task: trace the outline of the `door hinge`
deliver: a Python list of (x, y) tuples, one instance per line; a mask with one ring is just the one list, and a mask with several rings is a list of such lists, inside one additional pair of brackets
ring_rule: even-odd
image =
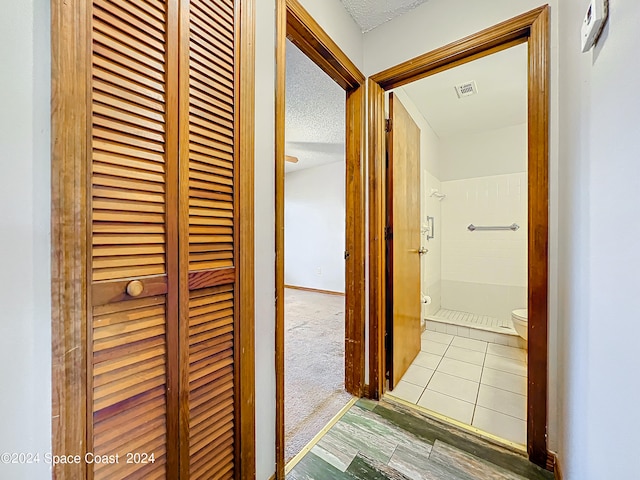
[(385, 240), (387, 240), (391, 239), (392, 235), (392, 231), (390, 226), (385, 226), (384, 229), (384, 236)]
[(390, 381), (390, 364), (391, 360), (390, 355), (391, 350), (390, 345), (390, 337), (387, 332), (385, 332), (384, 337), (384, 346), (386, 354), (385, 371), (385, 378)]
[(344, 253), (344, 259), (347, 260), (350, 256), (350, 252), (347, 250), (345, 250)]
[(390, 119), (386, 119), (385, 122), (385, 131), (387, 132), (391, 132), (392, 126), (392, 120)]

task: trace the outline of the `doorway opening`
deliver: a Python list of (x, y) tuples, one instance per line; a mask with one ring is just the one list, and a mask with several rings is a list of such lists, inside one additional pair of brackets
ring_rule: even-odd
[(345, 275), (344, 262), (345, 240), (345, 91), (292, 43), (286, 42), (286, 90), (284, 216), (285, 322), (285, 462), (291, 461), (353, 397), (345, 389)]
[[(337, 339), (344, 351), (343, 374), (344, 390), (355, 397), (362, 396), (364, 385), (365, 326), (364, 313), (364, 220), (364, 172), (362, 159), (364, 131), (364, 76), (300, 4), (294, 0), (279, 0), (277, 6), (276, 151), (276, 418), (276, 479), (285, 478), (286, 401), (285, 378), (287, 352), (296, 350), (287, 345), (286, 309), (295, 311), (295, 299), (305, 298), (308, 307), (313, 298), (325, 306), (317, 310), (327, 309), (339, 318), (340, 305), (344, 305), (344, 334)], [(341, 92), (344, 129), (341, 146), (325, 141), (286, 141), (285, 132), (287, 121), (287, 50), (295, 52), (338, 85)], [(324, 190), (324, 202), (314, 202), (324, 209), (322, 215), (334, 215), (333, 222), (316, 232), (315, 236), (331, 234), (335, 238), (336, 213), (326, 213), (328, 191), (337, 187), (334, 170), (342, 170), (344, 204), (342, 216), (344, 223), (340, 261), (343, 274), (342, 287), (329, 284), (317, 284), (318, 277), (326, 279), (327, 275), (341, 268), (335, 265), (329, 268), (319, 264), (314, 251), (306, 251), (304, 242), (309, 242), (310, 226), (305, 227), (303, 222), (314, 222), (307, 211), (289, 217), (296, 212), (295, 194), (309, 196), (313, 187), (319, 195)], [(336, 155), (338, 151), (345, 163), (332, 162), (312, 170), (311, 175), (303, 169), (296, 172), (296, 168), (321, 153), (327, 156)], [(292, 254), (293, 267), (303, 259), (313, 261), (303, 276), (284, 266)], [(321, 185), (320, 177), (334, 175), (331, 187)], [(310, 275), (317, 285), (309, 287), (300, 279)], [(285, 289), (286, 285), (321, 290), (313, 292), (297, 289)], [(301, 378), (318, 375), (300, 368)], [(290, 235), (297, 231), (305, 235), (296, 240)], [(291, 140), (295, 140), (295, 134), (286, 131)], [(317, 326), (322, 329), (327, 326), (320, 320)], [(303, 329), (292, 329), (291, 334), (298, 334)], [(345, 295), (328, 295), (327, 291)]]
[[(395, 333), (404, 327), (396, 325), (405, 312), (399, 312), (402, 290), (386, 290), (395, 283), (393, 263), (389, 263), (389, 255), (387, 239), (391, 238), (392, 249), (396, 244), (398, 232), (388, 229), (386, 213), (394, 198), (388, 198), (387, 185), (385, 126), (385, 93), (410, 83), (522, 44), (527, 44), (527, 137), (526, 175), (527, 221), (526, 252), (527, 256), (526, 293), (528, 348), (526, 370), (526, 446), (530, 460), (542, 466), (547, 466), (549, 456), (546, 443), (547, 407), (547, 329), (548, 249), (548, 213), (549, 91), (548, 87), (549, 69), (549, 7), (545, 6), (519, 16), (488, 29), (374, 75), (369, 81), (369, 139), (370, 243), (370, 392), (375, 399), (387, 390), (387, 372), (392, 387), (399, 381), (403, 372), (394, 352), (401, 344)], [(411, 331), (420, 331), (421, 306), (419, 297), (408, 302), (413, 320)], [(468, 235), (499, 232), (482, 232), (478, 227), (502, 225), (483, 225), (473, 220), (466, 226)], [(443, 187), (435, 185), (433, 198), (443, 198), (442, 205), (454, 196), (444, 197)], [(424, 234), (433, 232), (438, 225), (425, 218)], [(419, 258), (420, 227), (418, 241), (413, 248), (415, 257)], [(421, 345), (417, 342), (418, 347), (410, 357), (409, 365), (420, 352)], [(471, 345), (468, 338), (455, 342)], [(392, 118), (391, 132), (396, 128)], [(469, 84), (469, 77), (460, 80)], [(503, 225), (510, 229), (511, 221)], [(468, 88), (460, 88), (463, 95)]]
[[(389, 380), (390, 394), (406, 401), (478, 429), (520, 448), (526, 446), (527, 330), (517, 331), (526, 321), (527, 291), (527, 49), (524, 43), (392, 90), (389, 94), (393, 120), (388, 143), (395, 146), (404, 124), (397, 117), (405, 115), (404, 121), (417, 126), (414, 158), (401, 157), (402, 152), (389, 151), (389, 183), (408, 182), (396, 176), (396, 165), (401, 162), (412, 163), (419, 171), (410, 190), (420, 193), (414, 205), (416, 215), (409, 220), (412, 234), (407, 246), (420, 245), (417, 255), (409, 247), (408, 260), (419, 279), (407, 277), (411, 270), (394, 265), (401, 254), (396, 247), (388, 259), (394, 262), (393, 280), (416, 289), (409, 297), (407, 288), (392, 297), (395, 311), (401, 298), (408, 298), (420, 319), (415, 333), (394, 332), (393, 363)], [(419, 353), (403, 365), (394, 351), (404, 335)], [(409, 210), (403, 203), (407, 196), (389, 195), (389, 208)], [(394, 246), (405, 237), (400, 231), (393, 239)], [(407, 354), (412, 351), (403, 344), (402, 351)]]

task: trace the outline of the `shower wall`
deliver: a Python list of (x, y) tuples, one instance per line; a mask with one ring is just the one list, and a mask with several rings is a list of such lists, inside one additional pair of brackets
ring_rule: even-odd
[[(441, 294), (442, 308), (476, 313), (505, 320), (509, 319), (513, 309), (527, 307), (527, 176), (526, 169), (527, 147), (526, 124), (474, 135), (441, 139), (440, 154), (442, 176), (441, 191), (447, 195), (441, 204), (442, 221)], [(515, 222), (521, 227), (516, 231), (468, 231), (468, 225), (485, 226), (508, 226)]]
[(442, 280), (441, 273), (442, 237), (442, 202), (436, 198), (428, 196), (432, 188), (442, 191), (441, 181), (427, 170), (423, 168), (421, 176), (421, 197), (422, 201), (421, 210), (421, 220), (423, 230), (427, 223), (427, 216), (434, 217), (434, 237), (428, 240), (425, 233), (421, 236), (422, 243), (429, 251), (421, 258), (421, 276), (422, 292), (431, 299), (431, 304), (423, 304), (423, 318), (436, 313), (441, 307)]

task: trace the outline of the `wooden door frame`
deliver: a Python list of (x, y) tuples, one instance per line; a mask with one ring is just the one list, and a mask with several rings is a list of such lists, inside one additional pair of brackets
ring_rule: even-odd
[[(89, 436), (89, 411), (86, 392), (88, 385), (88, 332), (90, 281), (89, 239), (90, 235), (89, 209), (90, 175), (88, 161), (91, 149), (91, 93), (89, 73), (91, 66), (91, 4), (83, 0), (51, 0), (52, 108), (51, 120), (52, 142), (51, 146), (52, 312), (52, 454), (57, 455), (84, 454), (91, 444)], [(236, 39), (238, 74), (236, 119), (238, 129), (236, 144), (238, 181), (236, 185), (238, 213), (237, 249), (236, 284), (239, 296), (235, 321), (238, 329), (235, 359), (236, 363), (237, 409), (236, 451), (240, 462), (236, 475), (238, 479), (255, 479), (254, 260), (254, 170), (255, 0), (235, 0), (238, 29)], [(87, 478), (86, 463), (75, 464), (59, 464), (52, 469), (53, 478)], [(177, 30), (177, 0), (169, 0), (168, 28)], [(169, 60), (177, 66), (177, 47), (168, 52)]]
[(548, 359), (547, 355), (548, 289), (548, 181), (549, 146), (549, 30), (550, 7), (546, 5), (383, 71), (368, 79), (369, 131), (369, 263), (370, 367), (369, 391), (372, 398), (379, 398), (385, 391), (385, 352), (384, 347), (386, 306), (385, 287), (385, 210), (386, 206), (385, 139), (385, 91), (389, 90), (522, 43), (528, 42), (528, 185), (528, 310), (529, 314), (528, 361), (527, 452), (531, 461), (546, 468), (548, 455), (546, 434), (547, 422)]
[(284, 380), (284, 225), (285, 131), (286, 45), (287, 38), (346, 91), (346, 249), (349, 254), (345, 266), (345, 389), (354, 396), (361, 396), (364, 387), (365, 335), (365, 261), (364, 164), (363, 155), (365, 120), (365, 77), (322, 28), (301, 5), (297, 0), (277, 0), (276, 15), (276, 108), (275, 122), (276, 130), (275, 155), (275, 199), (276, 263), (275, 267), (276, 301), (275, 353), (276, 371), (276, 479), (285, 479)]

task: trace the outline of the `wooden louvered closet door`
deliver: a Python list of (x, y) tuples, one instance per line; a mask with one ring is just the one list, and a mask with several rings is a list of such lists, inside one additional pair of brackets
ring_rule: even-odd
[[(235, 13), (233, 0), (93, 0), (91, 24), (92, 52), (90, 210), (91, 259), (90, 320), (88, 331), (88, 450), (98, 455), (119, 455), (119, 462), (87, 465), (89, 479), (204, 479), (233, 478), (236, 472), (235, 321), (236, 206), (234, 165), (235, 153)], [(142, 454), (128, 459), (127, 453)]]
[(235, 61), (234, 2), (230, 0), (190, 0), (181, 10), (181, 72), (189, 72), (181, 77), (181, 199), (181, 265), (185, 267), (181, 284), (181, 352), (184, 368), (181, 377), (181, 403), (189, 406), (181, 419), (181, 469), (185, 479), (233, 478), (236, 466), (236, 375), (235, 368), (236, 342), (235, 313), (236, 309), (237, 207), (235, 163), (236, 152), (235, 123), (236, 86)]

